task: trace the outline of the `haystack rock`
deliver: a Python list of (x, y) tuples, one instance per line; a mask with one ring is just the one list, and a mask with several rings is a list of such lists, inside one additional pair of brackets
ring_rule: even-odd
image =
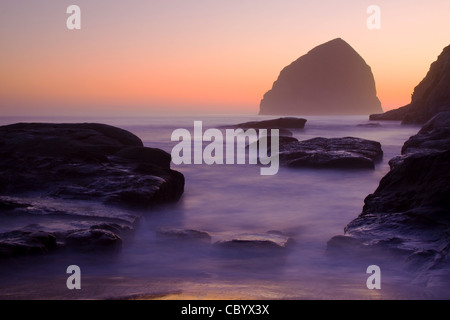
[(272, 89), (265, 94), (260, 106), (260, 115), (362, 115), (382, 112), (381, 104), (377, 96), (374, 78), (370, 67), (358, 53), (344, 40), (337, 38), (315, 48), (282, 70), (278, 78), (274, 83)]
[(370, 116), (370, 120), (394, 120), (401, 121), (405, 124), (421, 124), (425, 123), (436, 115), (441, 112), (450, 111), (450, 44), (443, 51), (435, 62), (431, 64), (430, 69), (426, 76), (414, 90), (410, 104), (400, 108), (392, 110), (382, 114), (374, 114)]

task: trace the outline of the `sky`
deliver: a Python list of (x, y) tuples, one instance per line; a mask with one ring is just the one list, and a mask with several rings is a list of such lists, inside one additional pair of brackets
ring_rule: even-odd
[[(338, 37), (349, 43), (372, 68), (383, 109), (388, 110), (408, 104), (415, 86), (425, 77), (430, 65), (450, 42), (450, 0), (346, 0), (342, 1), (264, 0), (30, 0), (1, 0), (0, 5), (0, 116), (29, 115), (124, 115), (210, 113), (235, 113), (258, 114), (261, 97), (269, 90), (283, 68), (316, 46)], [(81, 30), (69, 30), (65, 23), (70, 16), (66, 11), (71, 4), (81, 8)], [(381, 29), (369, 30), (366, 24), (369, 15), (366, 10), (372, 4), (380, 7)]]

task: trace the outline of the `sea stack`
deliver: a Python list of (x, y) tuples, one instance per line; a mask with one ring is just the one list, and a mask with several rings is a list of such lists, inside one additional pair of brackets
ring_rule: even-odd
[(375, 114), (370, 116), (370, 120), (393, 120), (402, 121), (403, 124), (423, 124), (441, 112), (450, 111), (450, 44), (443, 51), (435, 62), (431, 64), (429, 71), (423, 80), (415, 87), (411, 102), (409, 105), (381, 114)]
[(274, 83), (272, 89), (267, 92), (261, 102), (260, 109), (260, 115), (362, 115), (382, 112), (381, 104), (377, 96), (375, 81), (370, 67), (358, 53), (344, 40), (337, 38), (316, 47), (283, 69), (278, 78)]

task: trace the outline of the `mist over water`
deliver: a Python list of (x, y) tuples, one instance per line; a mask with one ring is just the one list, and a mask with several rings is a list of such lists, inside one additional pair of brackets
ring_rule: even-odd
[[(389, 170), (388, 161), (400, 153), (403, 143), (420, 129), (416, 126), (402, 126), (397, 122), (382, 123), (380, 127), (357, 126), (368, 122), (366, 117), (309, 117), (305, 129), (293, 131), (296, 138), (304, 140), (316, 137), (343, 137), (350, 136), (380, 141), (385, 156), (374, 170), (343, 170), (291, 169), (281, 167), (276, 176), (261, 176), (258, 165), (184, 165), (171, 167), (185, 174), (186, 179), (185, 192), (179, 202), (146, 210), (127, 212), (141, 217), (133, 232), (124, 237), (123, 248), (118, 252), (76, 254), (68, 252), (59, 252), (42, 257), (30, 257), (0, 264), (1, 279), (4, 284), (0, 289), (0, 297), (30, 297), (95, 298), (169, 295), (168, 298), (256, 298), (261, 299), (320, 298), (427, 298), (439, 294), (415, 284), (412, 276), (400, 261), (382, 262), (376, 258), (353, 261), (326, 256), (326, 243), (334, 236), (343, 234), (345, 226), (362, 212), (364, 198), (376, 189), (380, 180)], [(193, 131), (194, 120), (202, 120), (204, 129), (274, 117), (238, 116), (213, 116), (209, 117), (168, 117), (128, 119), (83, 119), (83, 122), (101, 122), (117, 126), (132, 132), (142, 139), (146, 146), (160, 148), (170, 153), (176, 143), (169, 140), (174, 129), (183, 128)], [(208, 232), (214, 242), (241, 234), (265, 233), (269, 231), (282, 232), (293, 239), (292, 245), (283, 253), (268, 251), (253, 256), (244, 251), (224, 251), (216, 246), (198, 242), (187, 242), (160, 236), (157, 231), (161, 229), (190, 229)], [(65, 288), (66, 268), (74, 263), (82, 268), (83, 289), (79, 292), (70, 292)], [(366, 289), (367, 267), (381, 262), (383, 290), (375, 292)], [(115, 215), (119, 209), (92, 203), (84, 205), (91, 210)], [(79, 122), (79, 119), (64, 119), (68, 122)], [(79, 201), (70, 205), (82, 205)]]

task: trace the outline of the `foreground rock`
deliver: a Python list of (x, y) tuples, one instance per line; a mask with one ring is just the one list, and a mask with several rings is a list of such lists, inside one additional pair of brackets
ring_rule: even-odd
[(0, 170), (3, 182), (0, 187), (0, 194), (9, 195), (31, 192), (44, 196), (71, 199), (85, 199), (133, 205), (151, 205), (162, 202), (179, 200), (184, 188), (184, 177), (179, 173), (170, 169), (170, 155), (161, 150), (144, 147), (140, 139), (127, 131), (110, 126), (99, 124), (16, 124), (0, 127)]
[(373, 169), (375, 166), (375, 162), (382, 159), (383, 153), (380, 143), (373, 141), (358, 138), (348, 137), (343, 138), (316, 138), (303, 141), (293, 140), (293, 138), (280, 140), (280, 164), (284, 166), (295, 167), (329, 168), (348, 169), (359, 169), (364, 168)]
[(405, 143), (402, 149), (402, 154), (407, 154), (421, 152), (441, 151), (450, 150), (450, 112), (443, 112), (434, 117), (434, 118), (425, 124), (418, 134), (412, 137), (407, 141)]
[[(178, 200), (184, 191), (184, 178), (182, 174), (170, 169), (170, 155), (159, 149), (146, 148), (138, 137), (124, 130), (103, 124), (54, 124), (23, 123), (0, 127), (0, 172), (2, 179), (0, 187), (0, 216), (7, 220), (9, 224), (17, 226), (16, 230), (4, 230), (0, 237), (0, 256), (40, 251), (44, 252), (55, 247), (54, 238), (58, 247), (84, 247), (89, 248), (121, 245), (120, 232), (131, 228), (136, 216), (111, 209), (101, 208), (102, 204), (116, 204), (145, 208), (156, 204)], [(32, 225), (21, 225), (13, 222), (25, 215), (35, 223)], [(89, 203), (98, 203), (88, 210)]]
[(120, 248), (122, 243), (121, 237), (117, 234), (108, 230), (95, 228), (78, 230), (69, 230), (57, 233), (43, 231), (37, 226), (28, 226), (23, 229), (15, 230), (8, 232), (0, 233), (0, 258), (17, 256), (17, 255), (40, 254), (44, 254), (53, 250), (65, 248), (69, 247), (73, 249), (91, 251), (100, 251)]
[(260, 104), (260, 115), (267, 115), (281, 114), (288, 115), (330, 115), (369, 114), (382, 112), (380, 101), (377, 97), (375, 83), (371, 69), (360, 55), (347, 43), (343, 39), (338, 38), (318, 46), (282, 70), (278, 78), (274, 83), (272, 89), (265, 94)]
[[(420, 273), (418, 279), (427, 282), (443, 270), (448, 276), (450, 272), (450, 152), (448, 141), (450, 137), (449, 118), (450, 113), (441, 113), (427, 123), (420, 132), (405, 143), (402, 155), (391, 160), (391, 170), (381, 181), (379, 186), (375, 192), (367, 197), (361, 215), (345, 227), (345, 236), (338, 236), (329, 241), (328, 248), (332, 253), (349, 246), (357, 250), (349, 250), (356, 254), (362, 250), (366, 252), (371, 248), (392, 250), (400, 257), (404, 257), (409, 266)], [(449, 276), (442, 281), (450, 281)]]
[(120, 211), (115, 212), (111, 210), (100, 210), (96, 207), (90, 207), (85, 203), (78, 204), (84, 209), (74, 208), (73, 204), (66, 205), (62, 202), (47, 201), (39, 199), (33, 200), (0, 196), (0, 217), (4, 223), (0, 228), (0, 258), (26, 254), (45, 253), (53, 250), (67, 248), (79, 249), (93, 251), (108, 248), (120, 248), (122, 241), (122, 236), (132, 230), (134, 224), (138, 217), (129, 214), (125, 214)]
[(414, 90), (411, 102), (409, 105), (381, 114), (374, 114), (370, 116), (370, 120), (396, 120), (401, 121), (405, 124), (422, 124), (428, 121), (435, 115), (441, 112), (450, 111), (450, 46), (447, 46), (439, 56), (437, 60), (431, 64), (430, 69), (426, 76)]
[(0, 233), (0, 257), (10, 256), (24, 254), (46, 253), (49, 251), (57, 248), (57, 241), (55, 235), (51, 233), (41, 231), (21, 230), (15, 230), (8, 232)]

